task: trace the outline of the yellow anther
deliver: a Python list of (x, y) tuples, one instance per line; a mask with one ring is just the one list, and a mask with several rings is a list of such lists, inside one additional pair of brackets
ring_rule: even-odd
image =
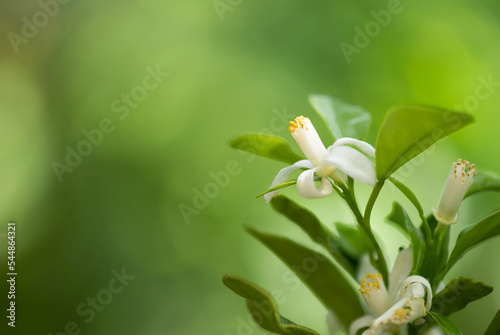
[(371, 287), (373, 286), (372, 282), (368, 282), (367, 284), (370, 288)]

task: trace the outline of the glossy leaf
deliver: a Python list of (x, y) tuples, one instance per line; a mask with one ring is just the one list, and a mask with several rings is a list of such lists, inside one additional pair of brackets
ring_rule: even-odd
[(292, 164), (304, 158), (293, 152), (286, 141), (282, 138), (277, 136), (263, 134), (254, 133), (242, 135), (234, 139), (230, 143), (231, 147), (242, 150), (265, 157)]
[(338, 139), (342, 137), (349, 137), (359, 139), (364, 139), (368, 132), (371, 122), (371, 114), (360, 106), (348, 104), (337, 98), (329, 95), (309, 95), (309, 102), (324, 121), (330, 130), (334, 138)]
[(464, 308), (470, 303), (476, 300), (478, 300), (486, 296), (492, 292), (493, 288), (481, 282), (475, 282), (472, 278), (461, 277), (453, 280), (449, 283), (437, 294), (433, 298), (431, 310), (439, 313), (445, 316), (447, 316)]
[(388, 219), (397, 224), (402, 230), (406, 232), (411, 241), (413, 257), (413, 273), (416, 273), (422, 265), (424, 260), (425, 252), (426, 245), (422, 235), (421, 231), (415, 227), (411, 220), (408, 216), (406, 212), (400, 204), (394, 201), (392, 211), (388, 218)]
[(338, 238), (326, 229), (324, 227), (316, 216), (305, 208), (284, 196), (278, 195), (271, 200), (271, 204), (274, 210), (283, 215), (296, 224), (314, 241), (321, 245), (350, 273), (354, 276), (356, 262), (347, 254), (342, 249)]
[(247, 299), (247, 306), (253, 319), (261, 328), (277, 334), (290, 335), (319, 335), (318, 333), (308, 328), (300, 326), (281, 316), (278, 311), (278, 306), (274, 298), (270, 293), (253, 283), (244, 279), (238, 277), (234, 275), (226, 274), (223, 278), (224, 285), (243, 298)]
[(445, 333), (447, 335), (462, 335), (462, 333), (454, 323), (446, 317), (440, 314), (433, 312), (429, 311), (428, 313), (437, 323)]
[(376, 146), (376, 170), (378, 179), (385, 179), (409, 161), (427, 149), (439, 140), (460, 129), (474, 121), (471, 115), (463, 113), (449, 111), (434, 107), (418, 105), (401, 105), (393, 107), (389, 110), (383, 122), (378, 135)]
[(500, 310), (499, 310), (494, 317), (492, 321), (488, 327), (484, 335), (496, 335), (500, 334)]
[(450, 256), (445, 273), (469, 250), (478, 244), (500, 234), (500, 211), (498, 211), (478, 223), (463, 230), (459, 235), (455, 246)]
[(259, 232), (251, 228), (247, 228), (248, 232), (254, 236), (274, 253), (303, 281), (328, 310), (333, 311), (344, 325), (348, 325), (355, 319), (364, 314), (357, 292), (337, 266), (321, 254), (314, 251), (285, 238)]
[(493, 191), (500, 192), (500, 178), (494, 177), (494, 176), (482, 173), (478, 173), (473, 179), (473, 183), (472, 183), (464, 197), (465, 198), (475, 194), (487, 191)]

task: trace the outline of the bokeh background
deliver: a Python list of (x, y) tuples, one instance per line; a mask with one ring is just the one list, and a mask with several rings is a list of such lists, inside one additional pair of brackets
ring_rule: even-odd
[[(1, 273), (6, 273), (6, 222), (17, 221), (17, 334), (122, 334), (127, 335), (264, 334), (249, 321), (243, 301), (221, 285), (221, 277), (226, 271), (246, 277), (270, 290), (281, 290), (281, 312), (290, 319), (327, 335), (326, 312), (305, 287), (291, 280), (281, 262), (242, 230), (247, 225), (292, 237), (311, 245), (301, 232), (255, 196), (267, 188), (282, 164), (263, 158), (252, 158), (228, 147), (228, 141), (242, 132), (271, 132), (292, 142), (284, 123), (297, 115), (307, 115), (315, 122), (326, 145), (333, 140), (307, 102), (308, 93), (328, 93), (362, 106), (374, 114), (369, 140), (374, 145), (378, 128), (388, 107), (399, 102), (418, 102), (469, 111), (477, 117), (476, 124), (437, 144), (430, 153), (399, 172), (399, 177), (412, 188), (428, 211), (435, 206), (452, 161), (461, 156), (475, 163), (480, 172), (500, 173), (498, 153), (500, 112), (500, 3), (494, 0), (464, 1), (344, 1), (253, 1), (221, 0), (165, 1), (25, 0), (0, 3), (0, 224)], [(469, 253), (447, 278), (466, 274), (496, 287), (496, 292), (451, 317), (466, 334), (481, 334), (500, 306), (499, 242), (495, 239)], [(392, 262), (398, 246), (409, 243), (384, 221), (394, 199), (400, 200), (414, 217), (415, 213), (396, 191), (387, 186), (376, 204), (374, 226)], [(453, 237), (467, 225), (500, 208), (500, 195), (491, 193), (472, 197), (462, 205), (460, 223), (453, 227)], [(293, 188), (283, 192), (319, 214), (324, 223), (353, 222), (346, 206), (334, 197), (312, 201), (298, 198)], [(378, 12), (392, 6), (399, 9), (386, 25), (347, 59), (340, 48), (341, 42), (355, 46), (356, 27), (363, 30)], [(204, 190), (229, 165), (238, 167), (228, 183), (214, 192), (202, 209), (191, 212), (187, 220), (181, 213), (183, 206), (193, 206), (195, 194)], [(66, 155), (87, 140), (85, 133), (103, 126), (107, 130), (87, 154), (57, 177), (53, 164), (67, 164)], [(107, 295), (114, 271), (123, 271), (133, 278), (121, 292)], [(91, 322), (87, 303), (99, 297), (108, 303), (95, 309)], [(360, 184), (359, 196), (363, 204), (370, 189)], [(2, 301), (7, 301), (5, 280), (0, 281)], [(147, 75), (157, 71), (156, 84)], [(1, 326), (5, 329), (5, 302)]]

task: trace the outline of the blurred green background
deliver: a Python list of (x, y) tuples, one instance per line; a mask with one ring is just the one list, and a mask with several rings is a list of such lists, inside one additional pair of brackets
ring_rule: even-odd
[[(17, 221), (17, 334), (123, 334), (130, 335), (264, 334), (249, 321), (243, 301), (221, 285), (221, 276), (228, 271), (245, 277), (270, 290), (282, 290), (282, 314), (327, 335), (326, 312), (305, 287), (290, 278), (280, 261), (243, 231), (244, 224), (289, 236), (311, 245), (301, 232), (255, 196), (267, 188), (283, 164), (245, 155), (227, 147), (229, 139), (243, 132), (270, 132), (286, 138), (297, 151), (284, 122), (300, 114), (311, 117), (327, 146), (332, 139), (306, 100), (309, 93), (329, 93), (372, 111), (373, 123), (368, 141), (374, 145), (378, 128), (388, 107), (399, 102), (418, 102), (469, 111), (477, 116), (477, 123), (435, 146), (430, 153), (401, 169), (397, 176), (412, 187), (428, 211), (436, 205), (451, 162), (460, 156), (475, 163), (479, 172), (500, 173), (497, 126), (500, 121), (500, 4), (496, 1), (401, 1), (387, 23), (347, 60), (339, 45), (344, 42), (355, 46), (356, 27), (362, 30), (377, 14), (391, 6), (392, 1), (154, 1), (48, 1), (3, 1), (0, 5), (0, 209), (0, 261), (6, 274), (6, 222)], [(472, 251), (446, 279), (463, 274), (495, 286), (496, 292), (451, 317), (466, 334), (481, 334), (500, 306), (499, 244), (497, 238)], [(387, 186), (376, 206), (374, 226), (393, 262), (397, 246), (407, 244), (403, 237), (383, 222), (396, 198), (416, 215), (396, 191)], [(461, 210), (461, 222), (452, 228), (454, 236), (467, 225), (500, 208), (499, 194), (482, 194), (465, 201)], [(298, 198), (293, 188), (283, 192), (316, 212), (327, 226), (336, 221), (353, 222), (346, 206), (334, 197), (312, 201)], [(226, 170), (228, 164), (238, 167), (228, 183), (214, 192), (203, 208), (184, 218), (180, 209), (192, 205), (196, 192), (203, 192), (213, 181), (213, 175)], [(65, 164), (68, 152), (79, 148), (88, 154), (58, 175), (53, 168)], [(113, 278), (124, 270), (132, 278), (123, 289), (110, 295), (110, 285), (121, 286)], [(86, 132), (94, 134), (95, 145), (85, 148)], [(359, 185), (361, 203), (365, 202), (370, 188)], [(1, 280), (2, 301), (6, 301), (7, 284)], [(92, 298), (105, 305), (89, 311)], [(93, 131), (103, 124), (108, 133)]]

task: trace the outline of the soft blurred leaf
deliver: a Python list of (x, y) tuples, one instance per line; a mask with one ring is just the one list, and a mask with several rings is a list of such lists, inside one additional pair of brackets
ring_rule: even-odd
[(296, 224), (314, 241), (323, 246), (351, 275), (355, 276), (355, 269), (356, 261), (352, 259), (341, 249), (341, 245), (337, 236), (334, 235), (323, 227), (318, 218), (310, 211), (284, 196), (277, 195), (271, 200), (271, 204), (274, 210), (283, 215)]
[(447, 335), (462, 335), (462, 333), (454, 323), (446, 317), (440, 314), (434, 312), (428, 311), (428, 313), (437, 323), (445, 333)]
[(335, 226), (339, 235), (339, 242), (343, 250), (353, 258), (358, 259), (364, 254), (369, 252), (368, 244), (367, 240), (366, 235), (355, 226), (341, 223), (335, 223)]
[(482, 173), (478, 173), (473, 179), (473, 183), (472, 183), (464, 197), (466, 198), (477, 193), (488, 191), (495, 191), (500, 192), (500, 178), (486, 174)]
[(348, 325), (354, 320), (364, 314), (363, 309), (360, 303), (358, 294), (337, 266), (322, 255), (305, 247), (285, 238), (262, 233), (247, 227), (248, 232), (258, 239), (279, 257), (310, 289), (323, 304), (328, 309), (333, 311), (344, 325)]
[(296, 180), (291, 180), (293, 181), (288, 181), (284, 183), (277, 185), (256, 196), (256, 198), (258, 198), (268, 193), (285, 188), (292, 185), (296, 184)]
[(464, 113), (454, 112), (434, 107), (417, 105), (400, 105), (394, 107), (389, 110), (383, 122), (378, 135), (376, 146), (376, 170), (378, 179), (385, 179), (409, 161), (430, 147), (434, 143), (474, 121), (472, 116)]
[(371, 114), (360, 106), (348, 104), (335, 97), (327, 95), (309, 95), (309, 101), (310, 103), (325, 122), (332, 133), (334, 138), (338, 139), (342, 137), (350, 137), (358, 139), (363, 139), (368, 133), (371, 121)]
[(488, 239), (500, 234), (500, 210), (474, 225), (466, 228), (459, 234), (456, 244), (450, 256), (445, 273), (470, 249), (482, 242)]
[(472, 278), (460, 277), (453, 280), (445, 286), (445, 288), (435, 295), (432, 301), (432, 311), (438, 312), (443, 315), (447, 316), (464, 308), (471, 302), (483, 298), (492, 292), (493, 288), (481, 282), (475, 282)]
[(254, 133), (256, 134), (248, 134), (242, 135), (234, 139), (230, 142), (230, 146), (234, 148), (250, 152), (250, 153), (270, 158), (292, 164), (304, 158), (293, 152), (286, 141), (282, 138), (278, 136)]
[(319, 335), (315, 331), (298, 325), (283, 317), (278, 312), (278, 306), (275, 300), (270, 293), (253, 283), (244, 279), (238, 277), (234, 275), (226, 274), (223, 278), (224, 285), (243, 298), (247, 299), (247, 305), (254, 320), (260, 327), (274, 333), (286, 335)]
[(396, 223), (396, 225), (406, 232), (410, 239), (412, 247), (413, 257), (413, 274), (420, 268), (423, 263), (425, 254), (425, 249), (426, 245), (422, 235), (422, 232), (414, 226), (407, 214), (403, 208), (398, 202), (394, 202), (392, 211), (388, 218), (391, 221)]
[(494, 317), (487, 329), (484, 335), (496, 335), (500, 334), (500, 310), (499, 310)]

